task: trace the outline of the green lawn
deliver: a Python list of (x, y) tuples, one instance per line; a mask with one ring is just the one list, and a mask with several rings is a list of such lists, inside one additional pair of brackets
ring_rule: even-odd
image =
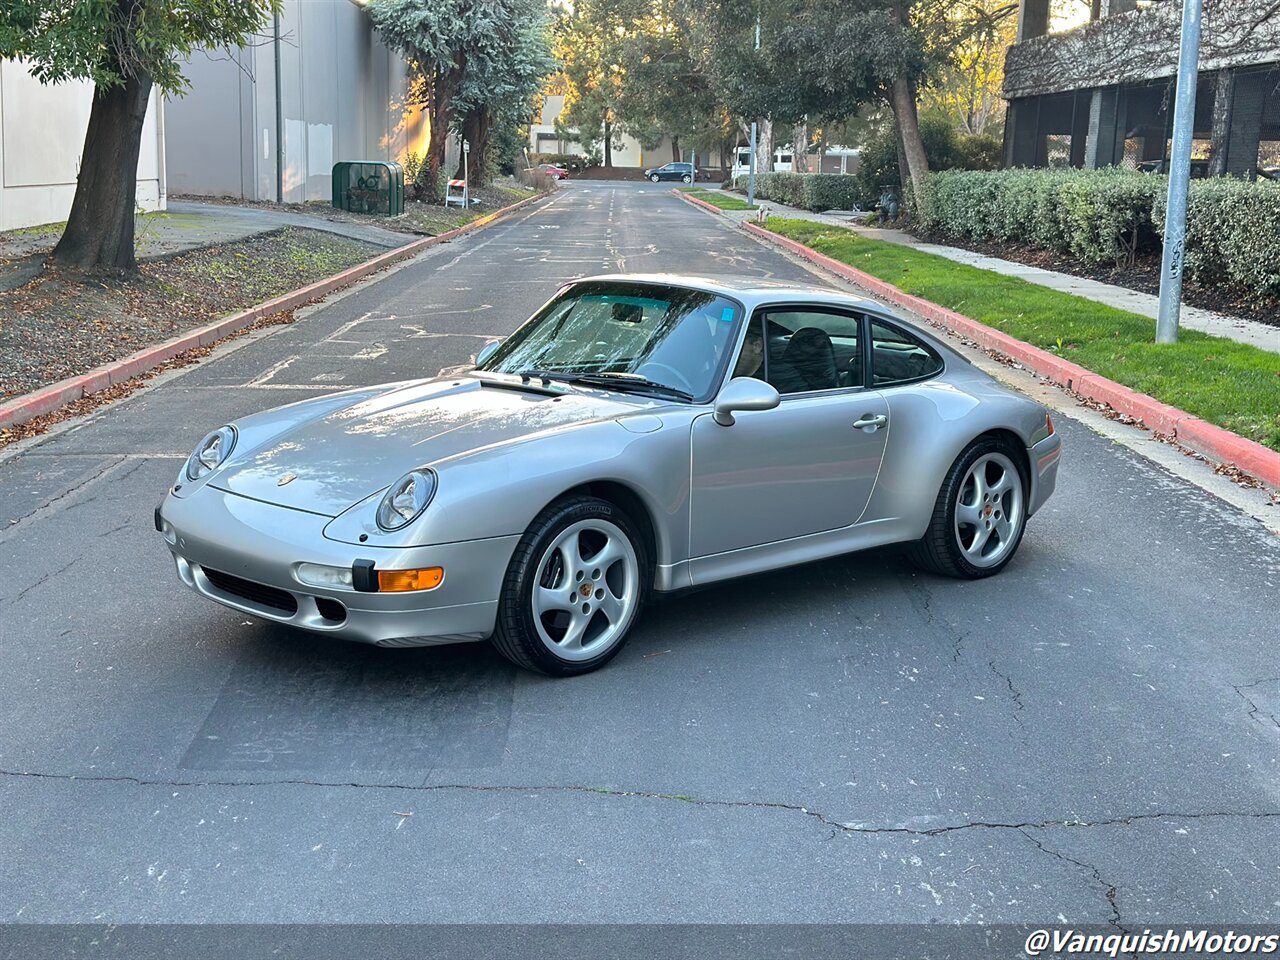
[(684, 186), (677, 189), (723, 210), (756, 210), (756, 205), (748, 205), (745, 200), (737, 196), (720, 191), (714, 191), (699, 187), (689, 186)]
[(867, 239), (847, 230), (810, 221), (769, 217), (769, 229), (888, 282), (906, 292), (944, 306), (1029, 343), (1054, 352), (1085, 368), (1280, 451), (1280, 354), (1183, 328), (1177, 345), (1155, 345), (1155, 320), (887, 242)]

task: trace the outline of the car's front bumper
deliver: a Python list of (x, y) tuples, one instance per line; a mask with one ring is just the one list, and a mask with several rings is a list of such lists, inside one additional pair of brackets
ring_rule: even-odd
[[(206, 486), (182, 498), (168, 494), (157, 511), (157, 526), (162, 529), (182, 581), (198, 593), (231, 608), (312, 631), (384, 646), (412, 646), (483, 639), (493, 632), (502, 579), (519, 537), (513, 536), (409, 548), (381, 548), (344, 543), (325, 538), (323, 531), (330, 518), (257, 501)], [(317, 587), (301, 583), (296, 573), (302, 562), (349, 569), (358, 560), (373, 560), (377, 569), (392, 570), (442, 566), (445, 578), (434, 590), (402, 592), (363, 592), (347, 586)]]

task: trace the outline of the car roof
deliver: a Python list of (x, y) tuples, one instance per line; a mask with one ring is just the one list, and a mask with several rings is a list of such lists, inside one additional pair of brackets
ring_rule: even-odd
[(861, 298), (830, 287), (744, 275), (718, 275), (714, 277), (680, 274), (650, 273), (638, 274), (607, 274), (581, 278), (571, 282), (616, 281), (693, 288), (737, 299), (750, 309), (760, 303), (793, 300), (886, 312), (881, 305), (865, 298)]

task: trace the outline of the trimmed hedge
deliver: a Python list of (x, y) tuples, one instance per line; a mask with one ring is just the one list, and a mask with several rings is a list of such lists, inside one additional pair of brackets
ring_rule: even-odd
[(1155, 198), (1167, 190), (1167, 178), (1110, 168), (1096, 171), (1072, 170), (1018, 169), (999, 171), (944, 171), (928, 175), (916, 213), (920, 226), (925, 232), (975, 240), (1013, 242), (1073, 255), (1087, 262), (1131, 263), (1136, 253), (1159, 246), (1151, 215)]
[[(1189, 192), (1184, 267), (1184, 276), (1201, 286), (1223, 284), (1245, 291), (1258, 298), (1280, 297), (1280, 183), (1272, 181), (1246, 182), (1225, 177), (1191, 181)], [(1163, 235), (1167, 197), (1161, 194), (1153, 208), (1153, 224)]]
[[(1137, 253), (1160, 250), (1169, 178), (1114, 168), (1099, 170), (1014, 169), (999, 171), (945, 171), (929, 174), (914, 214), (923, 233), (979, 241), (1009, 242), (1070, 254), (1085, 262), (1131, 264)], [(1226, 284), (1256, 298), (1280, 296), (1280, 184), (1215, 178), (1192, 181), (1190, 188), (1185, 262), (1186, 276), (1198, 285)]]
[[(766, 200), (816, 212), (832, 209), (844, 210), (861, 208), (866, 200), (861, 184), (853, 176), (837, 174), (772, 172), (757, 174), (755, 194), (757, 200)], [(734, 179), (733, 189), (745, 193), (747, 187), (747, 176), (740, 176)]]

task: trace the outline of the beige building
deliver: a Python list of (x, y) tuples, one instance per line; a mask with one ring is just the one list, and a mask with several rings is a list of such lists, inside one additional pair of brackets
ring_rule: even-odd
[[(68, 217), (74, 195), (93, 96), (92, 85), (81, 80), (46, 86), (37, 81), (20, 61), (0, 61), (0, 231), (63, 221)], [(146, 210), (164, 209), (166, 192), (163, 100), (153, 91), (144, 127), (137, 176), (137, 203)]]
[[(529, 153), (585, 155), (587, 150), (577, 141), (559, 138), (555, 128), (555, 120), (563, 110), (565, 97), (561, 95), (546, 95), (543, 99), (542, 110), (534, 123), (530, 124), (529, 141)], [(613, 167), (643, 167), (659, 165), (669, 162), (673, 159), (670, 138), (665, 135), (657, 148), (645, 151), (638, 140), (628, 134), (624, 134), (615, 139), (611, 157)]]

